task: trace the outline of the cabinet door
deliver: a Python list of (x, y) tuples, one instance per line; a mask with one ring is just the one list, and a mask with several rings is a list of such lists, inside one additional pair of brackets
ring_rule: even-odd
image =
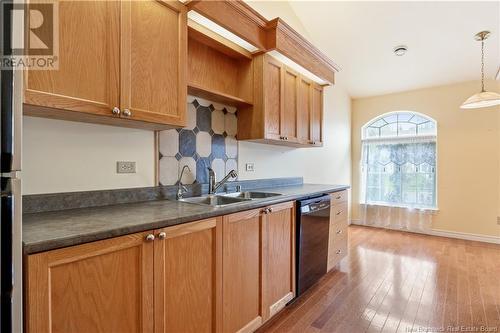
[(264, 260), (263, 281), (264, 315), (266, 320), (274, 315), (282, 309), (295, 296), (295, 215), (294, 202), (289, 202), (269, 207), (270, 213), (266, 214), (264, 219), (263, 256)]
[[(68, 118), (79, 116), (72, 111), (108, 116), (112, 116), (112, 109), (119, 106), (119, 60), (120, 56), (119, 45), (119, 1), (59, 1), (59, 62), (59, 70), (33, 70), (25, 72), (25, 95), (24, 100), (26, 104), (67, 110)], [(39, 116), (50, 116), (51, 109), (41, 109), (37, 111)]]
[(223, 217), (223, 289), (223, 332), (253, 332), (262, 322), (261, 271), (262, 267), (261, 246), (262, 223), (261, 210), (253, 210), (229, 215)]
[(220, 324), (216, 314), (220, 314), (222, 275), (222, 243), (222, 227), (221, 222), (214, 218), (167, 228), (156, 231), (155, 250), (155, 281), (154, 285), (155, 295), (155, 332), (182, 332), (186, 333), (211, 332), (221, 331), (215, 327)]
[(178, 1), (165, 1), (146, 0), (142, 1), (125, 1), (121, 2), (121, 96), (122, 117), (148, 122), (178, 126), (185, 126), (185, 121), (187, 90), (187, 16), (186, 7)]
[(312, 88), (313, 85), (311, 81), (301, 76), (299, 80), (298, 93), (297, 122), (297, 138), (299, 142), (303, 144), (307, 144), (311, 143), (311, 123), (312, 93), (313, 93)]
[(285, 138), (286, 141), (294, 142), (297, 141), (297, 113), (298, 101), (297, 95), (300, 77), (299, 74), (287, 67), (285, 67), (283, 83), (283, 106), (281, 115), (282, 121), (281, 133)]
[(312, 140), (313, 144), (317, 145), (321, 145), (323, 141), (323, 87), (322, 87), (314, 83), (312, 91), (311, 122), (311, 130)]
[(264, 56), (264, 80), (263, 91), (261, 92), (264, 96), (264, 105), (265, 115), (264, 113), (265, 138), (279, 140), (281, 131), (281, 116), (283, 101), (283, 71), (284, 67), (281, 63), (269, 56)]
[(38, 332), (64, 333), (69, 332), (153, 332), (153, 243), (145, 240), (147, 233), (129, 235), (27, 256), (26, 315), (27, 331), (31, 333)]

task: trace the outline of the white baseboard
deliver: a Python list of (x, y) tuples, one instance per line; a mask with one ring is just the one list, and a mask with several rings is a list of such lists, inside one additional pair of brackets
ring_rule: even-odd
[[(467, 240), (483, 242), (487, 243), (500, 244), (500, 237), (494, 236), (485, 235), (469, 233), (450, 231), (439, 229), (432, 229), (428, 232), (417, 232), (415, 233), (421, 233), (436, 236)], [(350, 224), (360, 225), (365, 226), (365, 225), (361, 223), (359, 219), (351, 219)], [(404, 230), (392, 228), (386, 228), (389, 229), (394, 230), (411, 232), (415, 232), (410, 230)], [(375, 225), (370, 227), (376, 227)]]

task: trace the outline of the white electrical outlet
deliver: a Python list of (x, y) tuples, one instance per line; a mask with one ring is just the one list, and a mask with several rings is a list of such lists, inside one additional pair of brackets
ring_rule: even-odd
[(249, 172), (254, 172), (254, 163), (246, 163), (246, 171)]
[(117, 173), (136, 173), (136, 162), (126, 161), (117, 161)]

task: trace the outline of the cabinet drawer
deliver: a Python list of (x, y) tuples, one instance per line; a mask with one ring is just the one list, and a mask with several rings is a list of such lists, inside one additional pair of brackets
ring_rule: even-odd
[(347, 248), (348, 244), (347, 240), (347, 236), (345, 233), (343, 236), (338, 238), (336, 236), (335, 239), (333, 243), (333, 247), (329, 251), (327, 269), (328, 271), (332, 269), (333, 267), (339, 263), (341, 259), (345, 257), (347, 253)]
[(344, 191), (341, 191), (333, 193), (330, 194), (331, 198), (331, 201), (332, 205), (336, 205), (340, 203), (347, 202), (348, 199), (347, 190), (342, 190)]
[(330, 215), (331, 213), (331, 221), (334, 221), (334, 223), (338, 223), (336, 222), (339, 221), (347, 220), (347, 216), (348, 208), (347, 202), (346, 202), (335, 205), (332, 205)]
[(347, 233), (347, 226), (348, 228), (347, 218), (343, 220), (339, 221), (330, 225), (332, 235), (332, 239), (334, 243), (334, 246), (341, 239), (346, 237)]

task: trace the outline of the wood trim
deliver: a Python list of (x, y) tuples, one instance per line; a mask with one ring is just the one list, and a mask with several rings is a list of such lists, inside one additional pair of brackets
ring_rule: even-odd
[(209, 99), (209, 100), (227, 105), (239, 107), (247, 107), (252, 105), (252, 103), (236, 96), (233, 96), (223, 92), (203, 87), (192, 82), (188, 82), (188, 90), (189, 94), (203, 98)]
[(292, 300), (294, 297), (294, 293), (291, 292), (289, 293), (281, 299), (272, 305), (271, 305), (269, 309), (270, 313), (269, 312), (270, 317), (272, 317), (284, 308), (288, 302)]
[(279, 17), (268, 23), (267, 29), (268, 33), (268, 47), (267, 51), (276, 50), (319, 77), (333, 85), (335, 72), (340, 71), (340, 67), (330, 59), (311, 43), (294, 30)]
[(266, 32), (267, 20), (248, 5), (242, 1), (191, 1), (188, 5), (189, 10), (194, 10), (238, 36), (262, 51), (267, 50), (267, 37)]
[(251, 60), (252, 58), (252, 54), (244, 48), (233, 42), (210, 30), (192, 20), (188, 19), (187, 23), (188, 25), (188, 34), (189, 38), (192, 38), (221, 52), (230, 57), (238, 59), (245, 58)]
[(258, 316), (241, 329), (236, 332), (239, 333), (251, 333), (261, 326), (262, 322), (262, 317), (260, 316)]
[(215, 322), (214, 333), (221, 333), (223, 329), (223, 279), (223, 217), (216, 217), (215, 240), (215, 252), (216, 260), (214, 273), (215, 275), (214, 279), (215, 283), (215, 306), (214, 304), (215, 312)]

